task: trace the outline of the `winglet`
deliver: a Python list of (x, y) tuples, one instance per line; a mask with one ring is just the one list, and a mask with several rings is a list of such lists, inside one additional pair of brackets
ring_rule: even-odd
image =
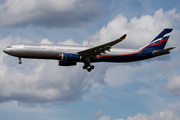
[(123, 36), (118, 39), (125, 39), (125, 38), (127, 35), (128, 34), (124, 34)]

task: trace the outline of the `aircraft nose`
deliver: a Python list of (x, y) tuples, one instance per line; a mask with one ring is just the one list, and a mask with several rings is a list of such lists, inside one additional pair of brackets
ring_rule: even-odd
[(2, 51), (7, 54), (9, 53), (9, 50), (7, 48)]
[(6, 53), (7, 51), (7, 49), (4, 49), (3, 52)]

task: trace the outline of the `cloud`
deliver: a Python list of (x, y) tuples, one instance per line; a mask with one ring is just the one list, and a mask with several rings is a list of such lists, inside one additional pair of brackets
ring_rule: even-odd
[[(124, 16), (120, 14), (111, 21), (105, 26), (102, 28), (95, 34), (91, 36), (85, 41), (84, 40), (84, 45), (95, 46), (104, 43), (114, 40), (118, 38), (124, 34), (127, 34), (127, 38), (115, 47), (124, 47), (137, 48), (142, 47), (147, 44), (153, 39), (165, 28), (175, 28), (180, 25), (180, 13), (177, 13), (175, 8), (165, 12), (161, 9), (158, 9), (153, 16), (147, 15), (143, 15), (139, 18), (135, 17), (129, 20)], [(176, 43), (178, 42), (179, 45), (179, 43), (177, 40)], [(171, 37), (170, 40), (172, 41)]]
[(110, 117), (104, 116), (99, 119), (100, 120), (110, 120)]
[(51, 115), (54, 114), (52, 115), (57, 114), (59, 115), (59, 112), (57, 112), (56, 108), (51, 108), (49, 104), (49, 106), (43, 106), (45, 107), (40, 106), (32, 107), (25, 107), (21, 105), (16, 101), (8, 101), (10, 102), (5, 102), (2, 104), (0, 104), (0, 112), (5, 114), (0, 116), (2, 117), (0, 118), (4, 118), (5, 115), (6, 117), (6, 119), (11, 120), (9, 119), (14, 120), (26, 119), (27, 120), (32, 119), (32, 115), (33, 117), (33, 119), (38, 120), (45, 119), (49, 120), (50, 119), (57, 120), (62, 119), (60, 120), (64, 119), (59, 117), (53, 116)]
[(1, 27), (25, 27), (28, 25), (32, 25), (51, 28), (57, 28), (76, 27), (83, 27), (94, 21), (105, 9), (101, 4), (104, 0), (97, 1), (95, 0), (88, 1), (80, 0), (65, 0), (67, 1), (61, 0), (42, 0), (44, 1), (34, 0), (6, 0), (6, 2), (2, 4), (0, 4), (0, 14), (1, 12), (0, 19), (1, 23), (0, 24)]
[(167, 83), (164, 87), (165, 90), (173, 94), (174, 95), (180, 95), (180, 80), (179, 82), (180, 78), (180, 75), (174, 75), (173, 77), (169, 78)]
[(54, 43), (50, 41), (46, 38), (41, 40), (40, 44), (52, 44)]
[[(105, 77), (104, 79), (107, 84), (112, 87), (115, 86), (122, 86), (133, 83), (139, 82), (150, 85), (151, 85), (153, 80), (154, 81), (165, 79), (166, 70), (161, 70), (161, 67), (165, 64), (163, 63), (167, 61), (160, 61), (157, 59), (153, 58), (153, 59), (131, 63), (122, 63), (116, 64), (114, 67), (112, 64), (111, 68), (110, 66), (106, 72)], [(163, 56), (161, 57), (163, 57), (162, 59), (165, 57)]]
[[(21, 66), (18, 63), (18, 59), (14, 57), (5, 55), (7, 54), (1, 52), (0, 57), (0, 68), (2, 69), (0, 72), (0, 103), (13, 100), (17, 101), (22, 104), (26, 104), (32, 106), (43, 103), (49, 103), (67, 104), (67, 103), (82, 99), (83, 96), (96, 84), (101, 85), (103, 79), (99, 80), (99, 79), (94, 78), (93, 74), (89, 74), (82, 69), (82, 64), (78, 64), (77, 66), (69, 67), (59, 67), (58, 62), (54, 60), (50, 61), (46, 60), (32, 60), (22, 59), (23, 63)], [(28, 40), (22, 39), (18, 37), (14, 38), (10, 36), (1, 40), (0, 39), (1, 46), (0, 51), (10, 44), (25, 41), (23, 42), (28, 42)], [(51, 43), (51, 41), (44, 39), (42, 41)]]
[(98, 110), (97, 112), (92, 115), (97, 118), (98, 118), (102, 116), (102, 110)]
[(167, 64), (163, 66), (162, 69), (164, 69), (166, 72), (166, 74), (170, 74), (166, 77), (166, 83), (165, 83), (161, 86), (161, 90), (165, 92), (167, 92), (174, 96), (179, 96), (180, 94), (180, 87), (179, 83), (180, 75), (179, 71), (180, 71), (179, 67), (180, 63), (179, 62), (180, 59), (179, 54), (180, 56), (179, 51), (178, 49), (174, 54), (173, 52), (173, 60), (170, 61), (172, 62), (165, 63)]
[(110, 116), (108, 117), (104, 115), (103, 114), (102, 110), (98, 110), (97, 112), (93, 114), (94, 117), (99, 120), (110, 120)]
[(62, 42), (61, 41), (57, 43), (60, 45), (79, 45), (79, 44), (75, 42), (71, 39), (67, 39), (69, 40), (66, 40)]
[(180, 117), (178, 113), (179, 112), (175, 110), (165, 109), (165, 110), (159, 113), (154, 113), (150, 116), (146, 116), (148, 115), (146, 114), (137, 113), (139, 114), (133, 117), (128, 117), (127, 120), (176, 120), (180, 119)]
[[(130, 116), (126, 119), (118, 118), (120, 119), (113, 119), (116, 120), (179, 120), (180, 118), (179, 111), (178, 113), (179, 108), (175, 108), (177, 109), (166, 109), (160, 112), (155, 112), (150, 116), (149, 116), (146, 114), (139, 113), (133, 117)], [(104, 115), (105, 116), (103, 116), (98, 120), (110, 120), (110, 116), (108, 117)]]

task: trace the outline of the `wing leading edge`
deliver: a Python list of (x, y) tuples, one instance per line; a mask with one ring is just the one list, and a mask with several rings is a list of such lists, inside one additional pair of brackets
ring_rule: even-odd
[(128, 34), (124, 34), (123, 36), (118, 39), (105, 44), (100, 45), (92, 48), (81, 51), (77, 53), (78, 55), (85, 56), (94, 56), (101, 55), (101, 53), (105, 53), (105, 51), (110, 51), (111, 47), (116, 44), (120, 42), (125, 39), (125, 38), (127, 35)]

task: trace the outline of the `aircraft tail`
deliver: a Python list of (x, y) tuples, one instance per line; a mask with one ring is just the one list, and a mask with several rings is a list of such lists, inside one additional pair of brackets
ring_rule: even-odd
[(157, 51), (162, 50), (163, 50), (170, 36), (170, 32), (171, 33), (173, 29), (167, 28), (165, 29), (156, 37), (152, 40), (149, 44), (142, 48), (144, 50), (150, 49), (155, 50), (159, 50)]

